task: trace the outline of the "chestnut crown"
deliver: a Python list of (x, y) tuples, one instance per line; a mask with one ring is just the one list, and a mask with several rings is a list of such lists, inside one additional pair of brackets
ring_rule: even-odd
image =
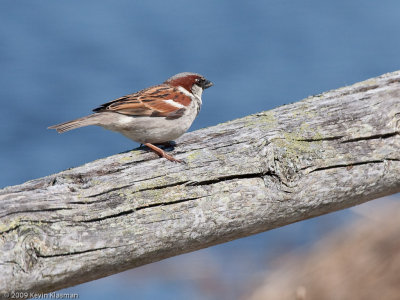
[(202, 88), (203, 90), (212, 86), (213, 84), (212, 82), (208, 80), (203, 76), (199, 74), (195, 73), (187, 72), (182, 72), (171, 77), (163, 83), (178, 87), (179, 86), (180, 86), (184, 88), (191, 93), (193, 85), (196, 85)]

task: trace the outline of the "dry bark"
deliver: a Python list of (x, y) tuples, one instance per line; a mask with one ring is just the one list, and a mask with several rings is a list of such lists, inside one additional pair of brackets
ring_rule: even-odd
[(173, 155), (186, 161), (186, 165), (172, 163), (140, 149), (112, 156), (52, 175), (0, 190), (0, 292), (31, 291), (39, 292), (52, 291), (99, 278), (172, 256), (221, 243), (355, 205), (373, 199), (400, 191), (400, 70), (353, 85), (310, 97), (302, 101), (186, 134), (178, 140)]

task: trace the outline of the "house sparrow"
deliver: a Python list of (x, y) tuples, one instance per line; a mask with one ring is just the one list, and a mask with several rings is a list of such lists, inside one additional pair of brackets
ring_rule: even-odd
[(199, 74), (194, 73), (184, 72), (171, 77), (163, 83), (114, 100), (101, 105), (93, 110), (93, 114), (67, 122), (47, 127), (50, 129), (55, 129), (60, 133), (81, 127), (92, 125), (97, 125), (109, 130), (115, 131), (120, 133), (132, 140), (145, 145), (162, 157), (175, 162), (181, 162), (153, 144), (165, 143), (173, 140), (179, 137), (187, 131), (198, 114), (202, 103), (201, 95), (204, 89), (211, 87), (214, 84)]

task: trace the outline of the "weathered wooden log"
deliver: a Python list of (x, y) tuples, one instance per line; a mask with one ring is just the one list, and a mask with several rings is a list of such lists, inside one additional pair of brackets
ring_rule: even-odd
[(186, 165), (173, 163), (141, 149), (115, 155), (52, 175), (0, 190), (0, 291), (4, 293), (14, 291), (48, 292), (96, 279), (165, 258), (207, 247), (362, 203), (369, 200), (400, 191), (400, 70), (353, 85), (310, 97), (302, 101), (186, 134), (178, 140), (172, 155), (186, 161)]

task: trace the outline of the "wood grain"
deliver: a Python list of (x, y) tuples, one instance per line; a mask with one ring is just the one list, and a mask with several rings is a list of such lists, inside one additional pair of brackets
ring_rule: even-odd
[(299, 102), (186, 134), (178, 140), (172, 155), (186, 161), (186, 165), (173, 163), (141, 149), (115, 155), (52, 175), (0, 190), (0, 292), (23, 291), (48, 292), (96, 279), (165, 258), (207, 247), (362, 203), (386, 195), (400, 192), (400, 70), (369, 80), (311, 97)]

